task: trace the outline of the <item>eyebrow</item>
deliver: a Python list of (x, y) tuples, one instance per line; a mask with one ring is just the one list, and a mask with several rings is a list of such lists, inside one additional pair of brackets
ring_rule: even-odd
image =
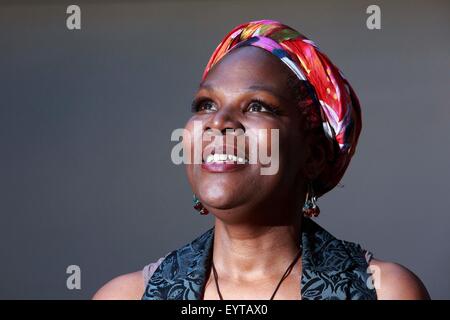
[[(287, 100), (286, 98), (282, 96), (275, 92), (275, 90), (270, 86), (259, 84), (261, 85), (253, 85), (247, 88), (246, 88), (242, 90), (249, 91), (262, 91), (267, 92), (276, 97), (282, 100)], [(209, 84), (200, 83), (199, 88), (200, 89), (205, 89), (211, 91), (215, 91), (215, 87)]]

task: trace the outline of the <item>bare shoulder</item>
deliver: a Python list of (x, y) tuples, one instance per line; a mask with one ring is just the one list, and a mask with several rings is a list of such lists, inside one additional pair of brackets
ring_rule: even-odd
[(119, 276), (113, 279), (108, 282), (96, 292), (92, 299), (95, 300), (140, 300), (145, 290), (144, 285), (144, 278), (141, 270), (136, 272), (130, 273)]
[(376, 259), (372, 259), (370, 263), (370, 267), (373, 274), (373, 278), (377, 294), (379, 300), (428, 300), (430, 297), (426, 288), (420, 279), (411, 271), (405, 267), (399, 264)]

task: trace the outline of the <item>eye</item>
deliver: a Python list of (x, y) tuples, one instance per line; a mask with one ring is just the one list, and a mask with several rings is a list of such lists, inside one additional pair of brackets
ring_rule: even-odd
[(193, 113), (202, 112), (208, 112), (217, 111), (217, 107), (214, 102), (208, 99), (197, 99), (193, 101), (192, 105), (192, 109), (191, 109)]
[(253, 100), (248, 106), (248, 111), (251, 112), (262, 112), (267, 113), (278, 114), (278, 110), (274, 107), (262, 101), (258, 100)]

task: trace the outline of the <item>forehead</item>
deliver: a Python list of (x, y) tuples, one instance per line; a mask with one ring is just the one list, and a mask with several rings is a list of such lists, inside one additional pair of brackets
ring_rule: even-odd
[(266, 87), (282, 95), (286, 96), (289, 92), (289, 81), (291, 81), (293, 74), (277, 57), (263, 49), (251, 46), (244, 46), (231, 51), (220, 60), (209, 72), (207, 76), (201, 85), (220, 89), (238, 91), (241, 89), (251, 88)]

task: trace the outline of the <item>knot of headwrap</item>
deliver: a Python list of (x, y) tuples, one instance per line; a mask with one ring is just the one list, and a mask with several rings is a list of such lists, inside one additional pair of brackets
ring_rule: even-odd
[(295, 30), (277, 21), (269, 20), (259, 20), (239, 25), (229, 32), (217, 47), (211, 57), (203, 73), (202, 80), (205, 79), (210, 69), (230, 51), (241, 46), (255, 46), (264, 49), (277, 57), (294, 73), (297, 78), (307, 85), (312, 97), (320, 109), (320, 119), (326, 138), (337, 146), (334, 160), (319, 176), (313, 183), (316, 196), (320, 196), (332, 189), (339, 183), (355, 151), (361, 129), (361, 113), (359, 100), (348, 82), (340, 71), (329, 59), (325, 54), (321, 52), (313, 42)]

